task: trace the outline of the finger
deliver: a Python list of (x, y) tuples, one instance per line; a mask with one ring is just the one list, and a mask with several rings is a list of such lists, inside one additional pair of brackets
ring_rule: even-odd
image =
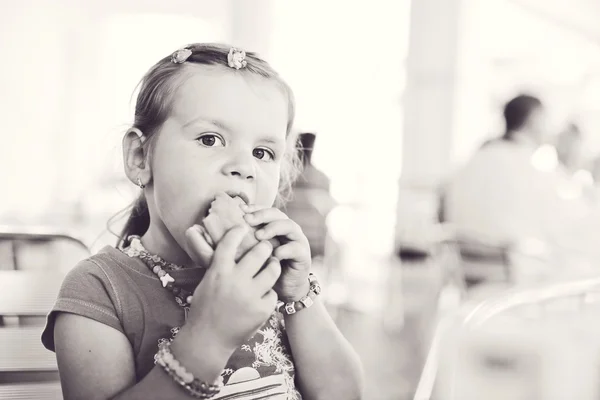
[(257, 211), (265, 208), (265, 207), (257, 205), (253, 205), (241, 204), (240, 206), (242, 210), (246, 213), (253, 213)]
[(281, 274), (282, 270), (280, 262), (277, 258), (271, 257), (265, 267), (257, 273), (253, 280), (259, 293), (264, 294), (273, 288), (275, 284), (279, 278)]
[(204, 267), (208, 267), (210, 265), (214, 251), (203, 234), (201, 226), (196, 225), (191, 227), (186, 231), (185, 235), (188, 242), (188, 253), (195, 263)]
[(267, 261), (272, 254), (273, 250), (273, 246), (267, 241), (261, 241), (246, 253), (238, 263), (238, 268), (242, 274), (244, 273), (250, 276), (254, 276)]
[(290, 242), (279, 247), (274, 251), (274, 257), (280, 260), (296, 260), (300, 261), (306, 259), (307, 255), (310, 257), (310, 252), (309, 248), (301, 243), (294, 241), (295, 242)]
[(235, 263), (235, 255), (244, 237), (248, 232), (248, 227), (241, 225), (243, 226), (236, 226), (227, 231), (217, 246), (214, 253), (212, 265), (222, 268), (226, 268), (226, 266), (234, 267)]
[(277, 238), (272, 238), (268, 240), (271, 244), (273, 248), (274, 250), (282, 244), (280, 240)]
[(214, 252), (215, 243), (212, 238), (206, 227), (201, 225), (196, 225), (203, 237), (207, 243), (211, 248)]
[(271, 289), (263, 296), (261, 300), (264, 302), (266, 308), (274, 311), (277, 305), (278, 299), (277, 293), (273, 290)]
[(290, 219), (281, 219), (269, 223), (255, 232), (255, 237), (259, 240), (268, 240), (275, 237), (285, 237), (291, 241), (296, 241), (303, 240), (305, 236), (300, 226)]
[(269, 223), (278, 220), (284, 219), (288, 219), (288, 216), (280, 210), (273, 208), (264, 208), (266, 209), (261, 209), (254, 212), (245, 214), (244, 217), (247, 223), (252, 226), (256, 226)]

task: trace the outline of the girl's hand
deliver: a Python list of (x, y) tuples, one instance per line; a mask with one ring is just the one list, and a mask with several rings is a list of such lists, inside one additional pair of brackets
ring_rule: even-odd
[[(184, 327), (193, 330), (198, 337), (223, 351), (233, 351), (254, 334), (266, 321), (274, 311), (278, 300), (277, 295), (272, 289), (281, 274), (281, 266), (277, 260), (270, 260), (273, 247), (268, 241), (261, 241), (244, 255), (239, 262), (235, 262), (235, 255), (249, 227), (234, 227), (226, 233), (217, 246), (212, 257), (212, 262), (194, 293), (187, 323)], [(188, 247), (194, 261), (199, 262), (202, 257), (203, 249), (207, 244), (199, 229), (195, 226), (187, 230)]]
[(245, 218), (249, 225), (253, 227), (260, 227), (255, 234), (257, 239), (265, 241), (275, 239), (282, 244), (273, 251), (273, 256), (281, 261), (283, 266), (281, 275), (274, 289), (282, 301), (286, 302), (299, 300), (307, 294), (309, 289), (308, 277), (311, 266), (311, 256), (309, 243), (300, 226), (290, 219), (281, 211), (275, 208), (260, 209), (255, 206), (242, 207), (246, 213)]

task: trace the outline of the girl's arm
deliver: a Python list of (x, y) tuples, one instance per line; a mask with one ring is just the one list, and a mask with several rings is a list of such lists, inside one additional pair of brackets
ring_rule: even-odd
[(361, 399), (364, 384), (363, 379), (362, 365), (356, 353), (338, 329), (321, 301), (317, 298), (311, 307), (290, 315), (285, 315), (285, 326), (292, 351), (297, 374), (297, 382), (304, 397), (309, 400), (332, 399), (339, 399), (350, 400)]
[[(148, 375), (136, 384), (135, 363), (132, 348), (125, 335), (113, 328), (88, 318), (73, 314), (62, 313), (57, 316), (55, 328), (55, 346), (64, 400), (84, 399), (89, 400), (100, 400), (114, 399), (118, 400), (155, 399), (190, 399), (187, 393), (159, 366), (155, 366)], [(219, 351), (216, 346), (202, 345), (200, 338), (194, 338), (195, 346), (187, 344), (191, 339), (183, 328), (172, 346), (177, 358), (198, 378), (207, 382), (213, 382), (220, 374), (230, 355), (225, 351)], [(195, 349), (203, 354), (193, 354), (189, 351), (181, 352), (177, 346), (186, 349)], [(202, 360), (201, 364), (194, 360)]]
[[(348, 400), (361, 399), (363, 387), (362, 368), (359, 358), (338, 329), (321, 302), (317, 299), (312, 307), (301, 310), (297, 313), (285, 316), (285, 324), (288, 337), (292, 350), (298, 378), (298, 384), (304, 397), (310, 400), (321, 399), (341, 399)], [(251, 226), (259, 228), (255, 234), (258, 240), (278, 239), (282, 244), (273, 251), (274, 259), (285, 260), (285, 266), (275, 287), (280, 299), (285, 302), (302, 298), (309, 290), (308, 277), (312, 262), (309, 243), (300, 226), (289, 218), (281, 210), (274, 208), (261, 208), (247, 205), (245, 219)]]
[[(272, 245), (267, 242), (261, 242), (248, 251), (237, 264), (234, 259), (237, 250), (248, 230), (244, 228), (236, 227), (227, 232), (215, 250), (211, 266), (194, 292), (188, 320), (170, 346), (174, 356), (195, 378), (208, 383), (214, 382), (222, 371), (232, 353), (251, 333), (256, 331), (270, 316), (276, 305), (277, 297), (272, 288), (282, 271), (279, 262), (267, 262), (272, 252)], [(159, 365), (136, 385), (135, 362), (131, 345), (125, 335), (114, 328), (85, 317), (61, 312), (56, 319), (54, 340), (60, 375), (65, 399), (103, 399), (131, 400), (138, 399), (171, 399), (190, 398)], [(201, 243), (204, 239), (197, 228), (190, 228), (187, 232), (194, 255), (202, 249)]]

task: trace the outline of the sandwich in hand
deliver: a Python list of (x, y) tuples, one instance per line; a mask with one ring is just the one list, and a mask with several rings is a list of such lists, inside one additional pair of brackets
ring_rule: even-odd
[(204, 235), (205, 239), (214, 249), (225, 233), (235, 226), (240, 226), (244, 225), (248, 227), (248, 233), (243, 240), (236, 254), (236, 260), (239, 260), (244, 254), (258, 243), (255, 234), (256, 228), (250, 226), (244, 219), (245, 212), (240, 207), (246, 203), (239, 197), (232, 197), (224, 193), (219, 193), (211, 204), (208, 214), (203, 221)]

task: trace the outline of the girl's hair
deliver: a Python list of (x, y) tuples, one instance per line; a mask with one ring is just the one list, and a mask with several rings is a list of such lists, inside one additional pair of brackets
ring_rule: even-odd
[[(156, 139), (156, 134), (169, 116), (174, 102), (174, 95), (181, 84), (185, 81), (184, 66), (189, 63), (203, 65), (222, 66), (233, 73), (242, 74), (255, 74), (275, 82), (286, 95), (288, 103), (288, 120), (286, 134), (288, 145), (280, 179), (279, 192), (276, 202), (281, 205), (287, 201), (291, 193), (291, 186), (298, 174), (299, 168), (299, 161), (294, 147), (296, 142), (292, 129), (295, 113), (295, 102), (292, 90), (271, 66), (252, 52), (246, 52), (246, 67), (237, 70), (229, 67), (228, 56), (231, 46), (220, 44), (192, 44), (185, 47), (190, 50), (191, 54), (184, 63), (174, 63), (171, 54), (157, 62), (145, 75), (138, 86), (140, 87), (135, 106), (135, 115), (133, 127), (139, 129), (145, 135), (144, 147), (145, 153), (151, 152)], [(127, 245), (129, 235), (143, 235), (150, 226), (150, 216), (143, 192), (130, 207), (131, 211), (127, 220), (119, 236), (117, 246)]]

